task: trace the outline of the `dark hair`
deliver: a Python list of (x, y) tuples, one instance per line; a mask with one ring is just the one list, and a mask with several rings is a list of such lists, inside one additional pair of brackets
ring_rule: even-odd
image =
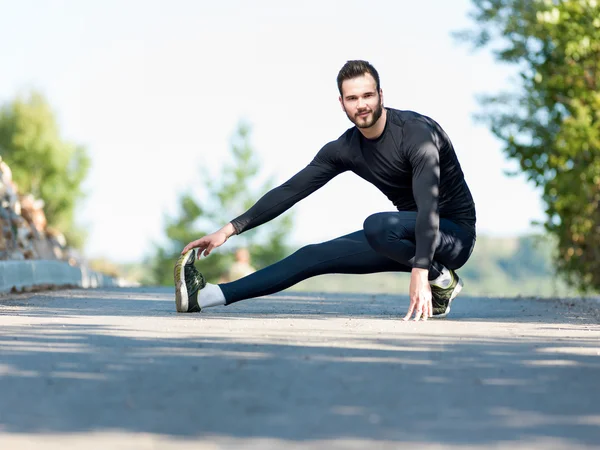
[(376, 83), (377, 92), (379, 93), (380, 89), (380, 79), (377, 71), (368, 61), (360, 60), (348, 60), (340, 70), (337, 77), (337, 82), (340, 95), (342, 95), (342, 84), (345, 80), (359, 77), (368, 73), (373, 77)]

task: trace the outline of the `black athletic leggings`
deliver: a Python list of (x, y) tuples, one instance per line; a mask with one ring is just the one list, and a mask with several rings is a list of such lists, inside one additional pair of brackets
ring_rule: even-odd
[[(220, 285), (228, 304), (249, 298), (259, 297), (281, 291), (305, 279), (318, 275), (334, 273), (351, 274), (364, 274), (382, 272), (410, 272), (415, 254), (415, 234), (416, 212), (383, 212), (369, 216), (365, 221), (362, 230), (323, 243), (307, 245), (283, 260), (238, 280)], [(440, 224), (437, 244), (432, 265), (429, 271), (429, 280), (437, 278), (444, 266), (450, 269), (458, 269), (466, 263), (473, 249), (476, 237), (474, 229), (463, 226), (446, 219), (440, 219)]]

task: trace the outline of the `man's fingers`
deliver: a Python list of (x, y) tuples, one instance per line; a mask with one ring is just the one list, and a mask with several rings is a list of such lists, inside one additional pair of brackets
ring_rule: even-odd
[(185, 246), (181, 253), (181, 254), (185, 254), (186, 253), (193, 248), (199, 248), (200, 250), (201, 251), (205, 245), (202, 241), (202, 239), (201, 239), (191, 242)]
[(205, 257), (209, 255), (214, 248), (215, 247), (212, 243), (207, 246), (207, 247), (204, 251), (204, 253), (203, 253)]
[(198, 241), (194, 241), (186, 245), (182, 251), (182, 254), (184, 254), (188, 252), (191, 249), (195, 247)]
[(414, 321), (419, 321), (423, 314), (423, 306), (421, 305), (419, 305), (416, 312), (414, 319)]
[(403, 319), (405, 321), (409, 320), (412, 315), (412, 314), (414, 310), (415, 304), (416, 303), (411, 301), (408, 312), (407, 313)]
[(405, 321), (410, 320), (414, 312), (414, 319), (412, 320), (417, 321), (421, 320), (425, 321), (430, 317), (432, 317), (432, 306), (430, 302), (411, 301), (408, 312), (403, 319)]
[(430, 314), (429, 302), (425, 302), (423, 306), (422, 316), (422, 320), (425, 321), (427, 320)]

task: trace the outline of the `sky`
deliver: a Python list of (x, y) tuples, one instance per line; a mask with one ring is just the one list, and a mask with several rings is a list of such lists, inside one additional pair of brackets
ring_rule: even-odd
[[(476, 203), (479, 235), (515, 236), (539, 230), (531, 224), (544, 218), (540, 193), (523, 175), (506, 176), (518, 166), (504, 157), (501, 142), (472, 117), (481, 110), (476, 96), (515, 89), (515, 69), (496, 62), (489, 49), (476, 50), (452, 37), (452, 32), (474, 27), (467, 14), (472, 10), (470, 0), (368, 0), (239, 1), (129, 0), (0, 0), (0, 103), (10, 102), (16, 95), (34, 89), (45, 95), (55, 113), (63, 139), (85, 146), (93, 163), (83, 188), (89, 193), (77, 212), (77, 220), (89, 233), (85, 256), (104, 257), (117, 262), (132, 262), (145, 258), (164, 237), (164, 216), (176, 214), (178, 196), (188, 188), (199, 192), (203, 185), (201, 167), (216, 177), (229, 156), (231, 139), (241, 119), (252, 126), (251, 142), (261, 162), (263, 177), (271, 176), (280, 184), (306, 165), (323, 145), (338, 138), (351, 124), (339, 106), (336, 76), (343, 63), (353, 58), (371, 61), (380, 74), (385, 106), (415, 111), (434, 118), (450, 136)], [(377, 189), (352, 173), (344, 173), (292, 208), (295, 226), (289, 240), (293, 246), (322, 241), (360, 229), (367, 215), (394, 208)], [(232, 219), (244, 211), (230, 211)]]

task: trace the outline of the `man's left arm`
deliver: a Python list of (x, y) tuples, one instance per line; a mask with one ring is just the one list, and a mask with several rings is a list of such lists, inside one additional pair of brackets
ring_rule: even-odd
[(413, 268), (421, 268), (429, 270), (432, 262), (439, 230), (439, 213), (438, 209), (439, 197), (440, 171), (439, 150), (430, 131), (420, 127), (416, 130), (409, 152), (413, 175), (412, 184), (413, 194), (417, 208), (416, 231), (416, 253)]
[(439, 150), (435, 142), (435, 137), (425, 124), (418, 123), (410, 129), (410, 134), (405, 142), (407, 154), (412, 168), (412, 182), (413, 194), (417, 208), (417, 214), (415, 232), (416, 251), (411, 274), (409, 293), (411, 301), (408, 313), (403, 319), (407, 320), (414, 314), (416, 320), (432, 317), (431, 289), (428, 282), (428, 273), (432, 263), (439, 230), (439, 219), (438, 204), (440, 177), (439, 156)]

